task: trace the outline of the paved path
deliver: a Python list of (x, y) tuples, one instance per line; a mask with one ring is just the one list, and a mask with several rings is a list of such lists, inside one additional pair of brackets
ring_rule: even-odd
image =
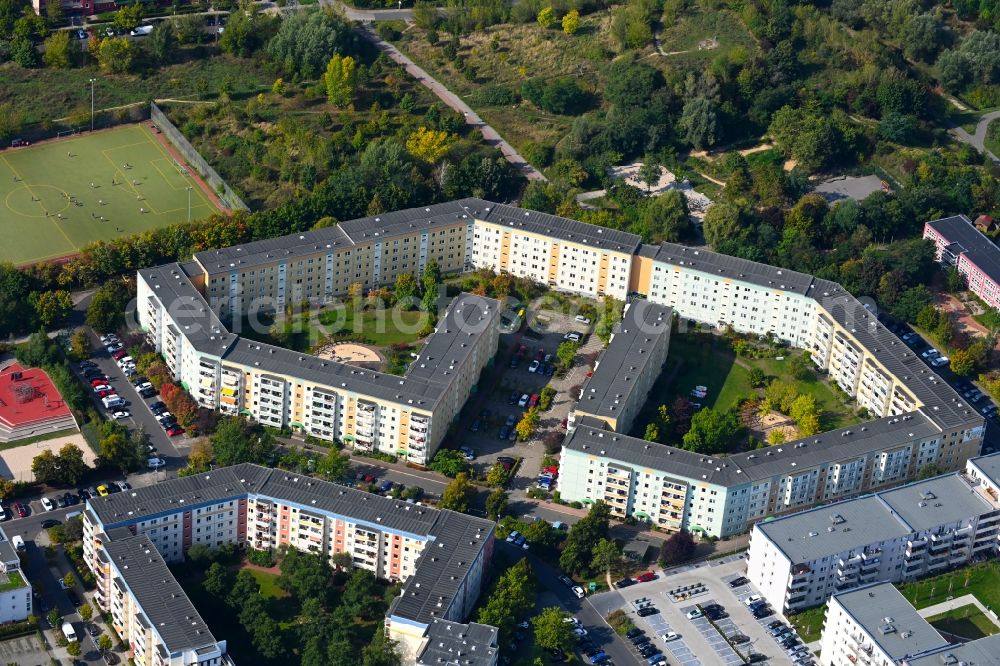
[(370, 41), (393, 61), (403, 67), (405, 71), (430, 90), (449, 107), (463, 114), (467, 123), (478, 128), (488, 144), (499, 148), (505, 159), (518, 169), (523, 176), (530, 180), (547, 181), (546, 177), (527, 162), (496, 130), (486, 123), (458, 96), (428, 74), (394, 46), (382, 39), (370, 29), (367, 24), (357, 30), (364, 37)]
[(971, 134), (960, 126), (952, 125), (951, 130), (958, 139), (972, 146), (989, 157), (994, 162), (1000, 162), (1000, 159), (985, 147), (985, 143), (986, 133), (990, 122), (995, 119), (1000, 118), (1000, 110), (981, 115), (974, 134)]

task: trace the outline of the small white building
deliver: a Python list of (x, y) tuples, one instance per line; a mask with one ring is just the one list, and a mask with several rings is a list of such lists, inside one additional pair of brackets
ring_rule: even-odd
[(32, 597), (32, 587), (21, 570), (19, 556), (16, 550), (1, 528), (0, 530), (0, 623), (16, 622), (25, 620), (31, 615), (33, 606)]

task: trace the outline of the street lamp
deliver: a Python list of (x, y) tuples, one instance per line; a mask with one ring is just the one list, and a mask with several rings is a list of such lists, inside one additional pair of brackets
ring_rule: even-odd
[(89, 81), (91, 85), (91, 131), (94, 132), (95, 118), (95, 88), (96, 78), (90, 78)]
[(193, 187), (189, 186), (186, 188), (188, 197), (188, 206), (187, 221), (191, 223), (191, 196), (192, 188)]

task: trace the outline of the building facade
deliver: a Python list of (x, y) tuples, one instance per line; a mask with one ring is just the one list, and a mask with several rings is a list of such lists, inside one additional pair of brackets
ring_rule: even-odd
[(1000, 502), (996, 492), (1000, 462), (1000, 453), (968, 460), (965, 472), (951, 473), (769, 521), (757, 523), (752, 530), (747, 562), (747, 575), (772, 606), (788, 614), (821, 604), (831, 595), (876, 582), (898, 582), (928, 576), (997, 553), (1000, 528)]
[(22, 571), (18, 553), (4, 531), (0, 529), (0, 582), (4, 590), (0, 593), (0, 624), (27, 620), (33, 611), (32, 586)]
[(936, 259), (945, 267), (953, 266), (964, 277), (969, 289), (990, 306), (994, 308), (1000, 308), (1000, 249), (987, 237), (964, 215), (958, 215), (925, 223), (923, 237), (934, 242)]
[[(385, 621), (390, 637), (398, 641), (407, 663), (415, 663), (426, 650), (456, 648), (445, 637), (486, 631), (463, 623), (478, 598), (492, 554), (495, 524), (486, 520), (387, 498), (288, 472), (245, 464), (213, 470), (209, 473), (169, 480), (158, 485), (89, 500), (84, 515), (84, 558), (99, 580), (96, 600), (103, 610), (115, 612), (116, 605), (122, 608), (122, 635), (130, 635), (133, 652), (148, 654), (163, 637), (150, 634), (147, 627), (132, 624), (136, 608), (147, 615), (156, 612), (156, 597), (143, 597), (114, 564), (124, 556), (136, 558), (136, 550), (156, 549), (156, 558), (147, 552), (141, 559), (180, 562), (194, 543), (216, 548), (229, 543), (263, 550), (287, 547), (332, 557), (343, 552), (351, 556), (354, 567), (369, 570), (379, 578), (405, 583), (401, 594), (393, 603)], [(495, 629), (492, 643), (480, 644), (477, 658), (487, 655), (481, 666), (494, 666), (496, 658)], [(172, 664), (153, 660), (144, 664)], [(167, 645), (170, 654), (180, 648)], [(133, 570), (130, 574), (148, 580)], [(172, 578), (164, 586), (177, 584)]]
[(403, 377), (385, 374), (251, 340), (230, 333), (208, 305), (197, 286), (201, 278), (195, 264), (171, 264), (138, 272), (137, 303), (139, 321), (153, 347), (162, 355), (172, 374), (201, 406), (234, 415), (246, 415), (265, 425), (291, 428), (324, 440), (343, 442), (358, 450), (388, 453), (420, 465), (430, 461), (446, 431), (474, 389), (482, 370), (494, 357), (499, 339), (500, 306), (495, 300), (464, 293), (453, 300), (439, 317), (438, 325)]

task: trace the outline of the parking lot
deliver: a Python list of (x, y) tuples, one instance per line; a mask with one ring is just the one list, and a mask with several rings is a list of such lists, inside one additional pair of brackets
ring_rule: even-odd
[[(589, 597), (590, 603), (603, 615), (620, 608), (625, 611), (636, 626), (646, 632), (657, 647), (661, 648), (671, 664), (686, 666), (736, 666), (744, 662), (736, 650), (745, 656), (754, 655), (755, 662), (786, 665), (793, 663), (792, 656), (770, 635), (768, 625), (781, 619), (777, 614), (757, 620), (743, 601), (756, 593), (748, 584), (730, 588), (730, 581), (743, 576), (746, 564), (741, 558), (729, 561), (713, 562), (679, 571), (674, 569), (668, 577), (661, 573), (656, 580)], [(646, 599), (660, 612), (644, 617), (638, 615), (636, 601)], [(711, 622), (705, 610), (716, 604), (721, 607)], [(663, 641), (663, 634), (673, 631), (680, 635), (677, 640)], [(695, 610), (702, 616), (689, 618), (688, 614)], [(734, 640), (736, 651), (726, 638)]]
[[(555, 352), (568, 332), (586, 333), (588, 326), (571, 318), (548, 312), (548, 317), (545, 330), (533, 335), (534, 329), (501, 335), (502, 352), (498, 355), (495, 367), (487, 385), (481, 381), (481, 392), (466, 408), (458, 438), (459, 445), (473, 449), (477, 456), (472, 465), (481, 473), (496, 463), (498, 457), (523, 458), (522, 464), (507, 487), (523, 491), (535, 486), (544, 453), (543, 441), (547, 433), (557, 432), (560, 436), (565, 433), (564, 423), (574, 402), (571, 389), (582, 384), (590, 368), (587, 363), (604, 345), (596, 336), (585, 337), (571, 369), (563, 376), (543, 373), (545, 356), (551, 355), (550, 364), (556, 363)], [(540, 413), (540, 420), (534, 436), (526, 442), (517, 442), (511, 436), (514, 426), (522, 417), (527, 407), (518, 405), (524, 396), (538, 395), (546, 385), (557, 391), (550, 408)], [(533, 362), (540, 354), (542, 358), (535, 371), (530, 371)], [(518, 362), (512, 367), (514, 357)]]
[(0, 641), (0, 662), (7, 664), (16, 664), (24, 666), (42, 665), (51, 663), (51, 657), (44, 649), (35, 634), (21, 637)]

